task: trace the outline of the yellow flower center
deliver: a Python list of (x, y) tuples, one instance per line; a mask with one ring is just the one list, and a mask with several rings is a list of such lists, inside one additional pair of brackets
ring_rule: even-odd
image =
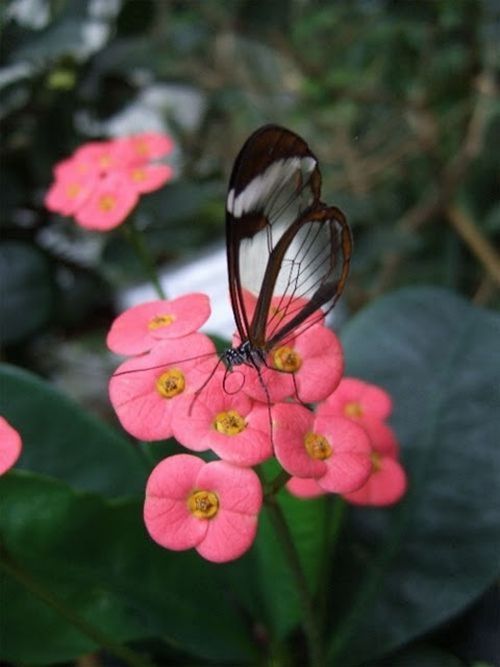
[(148, 156), (149, 152), (148, 144), (146, 141), (140, 140), (136, 140), (134, 143), (134, 149), (138, 156), (143, 157), (144, 157)]
[(231, 436), (237, 435), (246, 429), (247, 424), (242, 416), (235, 410), (228, 410), (230, 411), (221, 412), (216, 415), (214, 422), (214, 428), (220, 433)]
[(184, 391), (185, 387), (185, 378), (183, 372), (177, 369), (172, 368), (160, 375), (156, 380), (156, 388), (159, 394), (164, 398), (171, 399)]
[(287, 372), (296, 372), (301, 367), (302, 361), (300, 355), (292, 348), (288, 346), (283, 346), (276, 349), (272, 352), (272, 359), (274, 367), (279, 370)]
[(66, 188), (66, 195), (70, 198), (74, 198), (79, 194), (81, 190), (81, 186), (79, 184), (75, 183), (70, 183)]
[(372, 465), (372, 472), (378, 472), (381, 468), (381, 457), (379, 453), (377, 452), (372, 452), (370, 456)]
[(142, 168), (137, 168), (132, 171), (132, 179), (137, 182), (145, 181), (146, 177), (146, 171)]
[(310, 432), (305, 436), (304, 443), (307, 451), (311, 458), (321, 460), (327, 459), (332, 455), (333, 451), (331, 446), (327, 439), (324, 436)]
[(100, 197), (98, 204), (99, 209), (104, 212), (109, 212), (115, 207), (117, 202), (116, 197), (110, 194), (107, 194)]
[(363, 416), (363, 409), (359, 402), (349, 402), (344, 407), (344, 412), (345, 416), (354, 419), (359, 418)]
[(104, 154), (99, 157), (98, 163), (101, 168), (107, 168), (112, 165), (112, 160), (109, 154)]
[(188, 498), (188, 502), (187, 502), (189, 511), (196, 517), (200, 519), (211, 519), (216, 515), (219, 509), (219, 501), (218, 497), (215, 493), (210, 491), (199, 490), (197, 491), (193, 491)]
[(170, 326), (176, 319), (174, 315), (168, 314), (162, 314), (160, 315), (156, 315), (152, 318), (148, 324), (148, 329), (153, 330), (161, 328)]

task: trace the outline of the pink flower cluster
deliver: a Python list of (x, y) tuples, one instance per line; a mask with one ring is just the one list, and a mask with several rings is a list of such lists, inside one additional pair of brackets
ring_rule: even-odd
[[(144, 517), (149, 533), (161, 546), (176, 550), (194, 548), (206, 558), (220, 563), (241, 556), (253, 543), (263, 496), (260, 480), (252, 468), (274, 456), (289, 476), (288, 491), (303, 498), (326, 493), (342, 494), (349, 502), (368, 505), (387, 505), (400, 499), (406, 489), (406, 475), (398, 459), (398, 441), (386, 421), (391, 409), (391, 400), (386, 391), (357, 379), (343, 378), (344, 364), (339, 339), (320, 320), (271, 349), (259, 373), (250, 365), (240, 365), (230, 371), (217, 359), (213, 342), (198, 330), (211, 314), (207, 296), (195, 293), (173, 300), (159, 300), (132, 308), (117, 317), (106, 339), (110, 350), (128, 356), (112, 376), (109, 389), (111, 401), (123, 427), (138, 439), (151, 441), (173, 437), (191, 452), (212, 451), (220, 460), (207, 462), (186, 453), (163, 460), (153, 471), (147, 484)], [(274, 298), (270, 315), (283, 321), (294, 308), (289, 305), (279, 313), (280, 299)], [(252, 306), (250, 295), (245, 304), (251, 316)], [(314, 410), (304, 404), (315, 404)]]
[(50, 210), (66, 216), (73, 216), (79, 225), (88, 229), (106, 231), (121, 224), (137, 204), (141, 195), (156, 190), (174, 177), (172, 167), (157, 162), (173, 151), (173, 143), (170, 137), (156, 133), (146, 133), (107, 141), (90, 142), (81, 146), (68, 158), (58, 163), (54, 169), (55, 180), (45, 196), (45, 206)]

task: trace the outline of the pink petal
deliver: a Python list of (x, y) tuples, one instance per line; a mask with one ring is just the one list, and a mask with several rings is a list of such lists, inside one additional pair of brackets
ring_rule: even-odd
[(335, 334), (324, 326), (315, 325), (296, 338), (294, 347), (303, 359), (302, 366), (296, 374), (298, 398), (302, 401), (308, 403), (316, 402), (327, 398), (338, 385), (341, 380), (344, 369), (344, 362), (343, 351), (339, 340)]
[(300, 405), (289, 403), (276, 404), (272, 409), (273, 431), (273, 438), (276, 458), (287, 472), (294, 476), (319, 478), (326, 473), (325, 461), (311, 458), (305, 447), (305, 436), (312, 430), (314, 415), (306, 408)]
[(240, 557), (251, 547), (256, 535), (258, 520), (258, 516), (221, 511), (209, 524), (205, 538), (195, 548), (201, 556), (210, 561), (220, 563), (230, 561)]
[(113, 172), (100, 179), (91, 195), (77, 211), (75, 217), (77, 223), (86, 228), (101, 231), (106, 231), (115, 227), (122, 223), (139, 201), (139, 196), (136, 190), (130, 187), (128, 178), (121, 172)]
[(144, 520), (149, 533), (154, 540), (163, 547), (175, 550), (182, 550), (196, 546), (206, 535), (209, 521), (195, 518), (188, 508), (188, 499), (190, 494), (196, 487), (196, 478), (205, 464), (201, 459), (187, 455), (175, 455), (159, 463), (152, 472), (147, 482), (144, 509)]
[(270, 433), (270, 414), (268, 406), (256, 404), (246, 415), (247, 429), (237, 436), (226, 436), (217, 432), (215, 438), (211, 440), (210, 446), (214, 452), (224, 460), (242, 466), (253, 466), (263, 462), (272, 456), (272, 443)]
[(382, 456), (380, 460), (380, 469), (373, 471), (367, 482), (358, 490), (344, 495), (345, 500), (353, 504), (375, 506), (385, 506), (393, 504), (399, 501), (405, 493), (407, 488), (407, 477), (404, 469), (398, 461), (390, 457), (386, 457)]
[(305, 478), (293, 477), (287, 482), (286, 486), (287, 490), (294, 496), (305, 499), (318, 497), (325, 494), (327, 492), (319, 485), (317, 480), (312, 478)]
[(15, 464), (19, 457), (22, 449), (22, 441), (19, 433), (9, 423), (6, 419), (0, 416), (0, 476), (6, 472)]
[[(389, 394), (384, 390), (376, 385), (368, 383), (358, 379), (345, 377), (341, 381), (339, 385), (332, 395), (325, 400), (318, 408), (318, 414), (327, 414), (341, 416), (348, 416), (362, 423), (364, 417), (371, 417), (383, 420), (387, 418), (392, 410), (392, 400)], [(352, 416), (348, 411), (348, 406), (354, 404), (359, 405), (362, 413), (360, 416)]]
[(45, 196), (44, 205), (48, 210), (59, 213), (62, 215), (73, 215), (89, 198), (97, 186), (98, 182), (98, 176), (94, 173), (84, 175), (68, 170), (67, 174), (63, 177), (58, 178), (51, 186)]
[[(132, 307), (117, 317), (113, 323), (107, 337), (107, 344), (110, 349), (118, 354), (141, 354), (149, 350), (160, 340), (185, 336), (197, 330), (208, 318), (210, 314), (210, 305), (208, 297), (203, 294), (192, 293), (172, 300), (158, 300), (145, 303)], [(167, 316), (164, 325), (153, 328), (151, 324), (154, 319)]]
[(148, 162), (155, 159), (164, 157), (173, 151), (174, 145), (172, 138), (165, 134), (159, 133), (142, 133), (127, 137), (123, 137), (116, 140), (116, 144), (121, 145), (130, 153), (132, 164), (138, 164)]
[(371, 441), (371, 445), (376, 452), (394, 458), (398, 458), (400, 447), (395, 432), (390, 426), (376, 418), (366, 417), (360, 423), (367, 433)]

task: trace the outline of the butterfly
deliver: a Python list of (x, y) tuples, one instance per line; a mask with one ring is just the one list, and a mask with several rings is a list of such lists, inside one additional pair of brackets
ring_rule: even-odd
[(269, 351), (292, 335), (298, 335), (325, 315), (335, 304), (342, 292), (348, 275), (352, 251), (352, 235), (344, 214), (337, 207), (325, 205), (321, 200), (321, 176), (317, 159), (305, 141), (292, 131), (276, 125), (266, 125), (257, 130), (246, 140), (235, 161), (229, 183), (226, 205), (226, 240), (230, 299), (240, 342), (223, 353), (222, 359), (228, 369), (243, 363), (258, 368), (265, 363)]

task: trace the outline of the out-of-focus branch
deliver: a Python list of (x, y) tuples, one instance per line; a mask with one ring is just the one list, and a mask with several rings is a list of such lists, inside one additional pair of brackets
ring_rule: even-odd
[(484, 268), (493, 281), (500, 287), (500, 257), (496, 252), (492, 245), (463, 209), (456, 205), (450, 205), (446, 211), (447, 217), (451, 225), (476, 257), (482, 264)]

